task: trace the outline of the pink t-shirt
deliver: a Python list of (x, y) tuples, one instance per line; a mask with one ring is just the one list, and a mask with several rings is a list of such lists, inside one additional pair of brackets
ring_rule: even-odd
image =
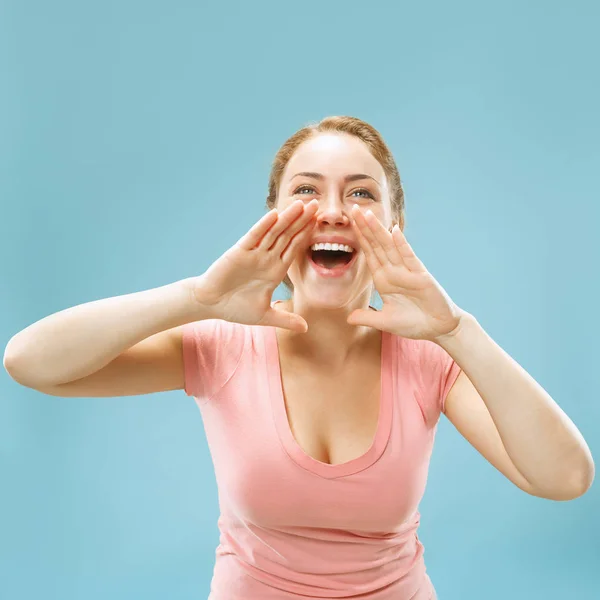
[(429, 600), (437, 597), (423, 561), (423, 548), (417, 534), (420, 517), (418, 506), (424, 492), (435, 433), (445, 399), (461, 369), (439, 345), (425, 340), (412, 340), (383, 332), (381, 360), (382, 373), (379, 421), (372, 446), (361, 456), (342, 464), (330, 465), (308, 456), (296, 441), (290, 429), (282, 391), (276, 328), (244, 325), (214, 319), (190, 323), (183, 327), (185, 394), (194, 397), (201, 413), (217, 481), (220, 511), (218, 522), (220, 534), (209, 600), (283, 600), (349, 598), (359, 595), (361, 600)]

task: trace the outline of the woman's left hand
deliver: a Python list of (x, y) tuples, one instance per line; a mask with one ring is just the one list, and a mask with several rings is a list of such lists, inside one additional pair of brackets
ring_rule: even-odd
[(457, 306), (416, 256), (399, 227), (395, 225), (391, 233), (369, 209), (364, 214), (356, 204), (352, 209), (352, 225), (366, 258), (367, 264), (372, 274), (375, 287), (383, 301), (382, 311), (357, 309), (348, 316), (348, 324), (369, 326), (411, 339), (424, 339), (436, 342), (455, 333), (458, 329), (466, 312)]

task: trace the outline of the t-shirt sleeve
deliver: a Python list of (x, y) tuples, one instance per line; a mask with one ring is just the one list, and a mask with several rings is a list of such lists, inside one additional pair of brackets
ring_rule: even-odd
[(461, 371), (460, 367), (448, 353), (442, 348), (436, 345), (438, 352), (440, 355), (441, 367), (440, 390), (440, 411), (445, 413), (445, 404), (446, 398)]
[(427, 340), (418, 340), (417, 359), (415, 367), (418, 372), (416, 376), (418, 387), (417, 395), (425, 418), (429, 423), (434, 424), (438, 422), (441, 413), (445, 411), (445, 404), (446, 398), (461, 371), (460, 367), (454, 360), (442, 347), (435, 343)]
[(216, 319), (210, 319), (189, 323), (183, 326), (182, 333), (184, 372), (184, 390), (186, 395), (194, 397), (199, 400), (207, 401), (214, 397), (232, 376), (243, 353), (244, 333), (240, 325)]

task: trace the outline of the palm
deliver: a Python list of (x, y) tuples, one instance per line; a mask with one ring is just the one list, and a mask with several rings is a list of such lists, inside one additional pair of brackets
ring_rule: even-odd
[(388, 232), (372, 213), (364, 215), (357, 209), (354, 213), (355, 221), (354, 225), (373, 277), (374, 284), (383, 301), (382, 310), (377, 313), (370, 311), (355, 311), (351, 317), (351, 322), (355, 324), (367, 324), (387, 330), (408, 338), (433, 340), (454, 330), (457, 326), (462, 311), (452, 301), (444, 290), (416, 256), (399, 228), (395, 228), (393, 233)]
[(412, 273), (406, 269), (401, 268), (388, 270), (388, 273), (382, 272), (379, 277), (374, 278), (375, 285), (382, 299), (383, 305), (381, 312), (382, 316), (395, 330), (402, 331), (403, 337), (414, 339), (423, 339), (431, 337), (431, 333), (440, 335), (452, 328), (453, 322), (448, 312), (448, 300), (444, 291), (429, 272)]
[(269, 308), (272, 295), (276, 287), (286, 274), (282, 262), (269, 260), (264, 254), (247, 250), (237, 244), (226, 252), (210, 266), (203, 276), (207, 288), (213, 292), (204, 296), (205, 303), (212, 305), (219, 303), (220, 319), (250, 324), (259, 324)]
[(297, 201), (280, 213), (270, 212), (257, 222), (240, 240), (213, 263), (204, 274), (197, 279), (195, 293), (197, 300), (219, 319), (246, 324), (269, 325), (301, 331), (307, 328), (304, 319), (292, 313), (273, 310), (270, 305), (273, 292), (285, 276), (297, 252), (309, 240), (315, 223), (314, 217), (318, 204), (313, 202), (306, 204)]

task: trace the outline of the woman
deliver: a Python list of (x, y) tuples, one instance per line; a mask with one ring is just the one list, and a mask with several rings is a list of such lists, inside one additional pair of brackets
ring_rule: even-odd
[[(485, 458), (527, 494), (566, 501), (584, 494), (592, 482), (595, 464), (579, 431), (543, 388), (491, 339), (473, 316), (455, 304), (416, 256), (404, 236), (404, 198), (394, 159), (377, 131), (357, 118), (331, 117), (297, 132), (279, 150), (272, 169), (267, 206), (272, 209), (202, 275), (154, 289), (75, 306), (36, 322), (11, 338), (5, 353), (5, 368), (18, 383), (55, 396), (122, 396), (181, 389), (195, 398), (202, 413), (219, 489), (221, 534), (210, 595), (211, 600), (326, 598), (361, 598), (373, 600), (423, 600), (437, 597), (426, 571), (417, 530), (435, 431), (442, 412)], [(287, 301), (271, 303), (272, 293), (283, 279), (292, 293)], [(368, 305), (374, 289), (382, 296), (383, 308), (377, 312)]]

